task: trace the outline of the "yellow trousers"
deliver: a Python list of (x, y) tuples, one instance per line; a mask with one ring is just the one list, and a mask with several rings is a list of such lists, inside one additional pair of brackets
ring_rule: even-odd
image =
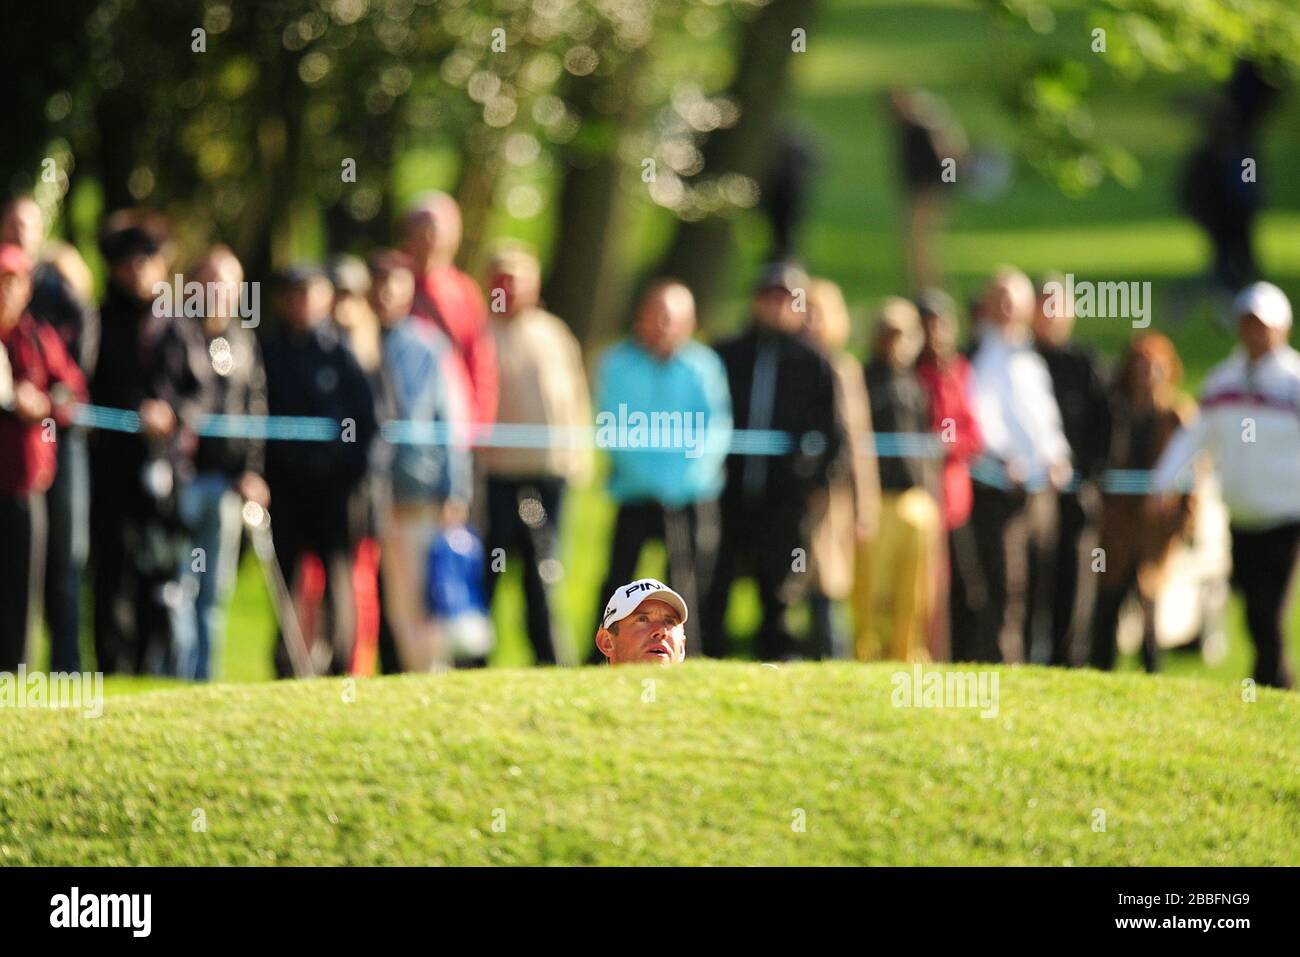
[(903, 492), (882, 491), (879, 529), (875, 538), (858, 546), (855, 564), (853, 595), (855, 626), (855, 653), (858, 660), (869, 661), (883, 658), (915, 662), (928, 661), (927, 642), (933, 604), (934, 575), (941, 513), (932, 495), (916, 486)]

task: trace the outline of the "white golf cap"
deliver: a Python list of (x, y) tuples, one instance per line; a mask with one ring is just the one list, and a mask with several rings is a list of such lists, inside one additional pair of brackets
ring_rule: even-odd
[(1234, 313), (1239, 316), (1253, 314), (1265, 325), (1271, 328), (1285, 330), (1290, 329), (1292, 322), (1292, 311), (1288, 298), (1280, 288), (1268, 282), (1256, 282), (1242, 290), (1236, 297), (1233, 304)]
[(656, 599), (666, 602), (679, 612), (683, 625), (688, 618), (688, 610), (686, 603), (680, 595), (658, 580), (647, 577), (617, 588), (606, 605), (599, 627), (606, 628), (630, 615), (646, 599)]

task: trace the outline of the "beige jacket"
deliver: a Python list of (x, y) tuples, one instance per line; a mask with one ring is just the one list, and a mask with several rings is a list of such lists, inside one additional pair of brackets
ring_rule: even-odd
[(836, 399), (848, 436), (852, 462), (851, 469), (833, 481), (828, 489), (816, 493), (810, 505), (812, 520), (810, 568), (816, 588), (823, 594), (836, 600), (847, 597), (852, 588), (857, 540), (857, 525), (862, 524), (869, 535), (874, 535), (879, 522), (880, 488), (869, 403), (862, 365), (847, 352), (829, 356), (835, 375)]
[[(499, 365), (499, 391), (498, 424), (549, 425), (562, 430), (551, 434), (552, 444), (547, 448), (483, 448), (479, 453), (488, 475), (501, 478), (560, 477), (579, 483), (589, 478), (592, 462), (589, 434), (593, 421), (588, 385), (580, 346), (564, 321), (536, 307), (509, 319), (493, 314), (490, 325)], [(566, 447), (562, 444), (567, 434), (586, 438), (586, 443)]]

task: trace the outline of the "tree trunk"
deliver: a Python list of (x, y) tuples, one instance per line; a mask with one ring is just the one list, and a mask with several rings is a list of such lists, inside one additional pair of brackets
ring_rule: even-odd
[[(771, 164), (777, 121), (789, 80), (789, 61), (793, 53), (792, 33), (795, 28), (808, 29), (816, 9), (816, 0), (773, 0), (744, 25), (739, 34), (740, 62), (729, 92), (742, 109), (737, 124), (712, 134), (703, 147), (705, 163), (701, 178), (713, 179), (727, 173), (739, 173), (760, 182)], [(685, 282), (693, 290), (702, 325), (717, 307), (732, 267), (734, 240), (730, 218), (712, 217), (700, 221), (681, 223), (669, 249), (652, 275), (671, 275)]]
[(260, 183), (253, 190), (255, 199), (247, 204), (240, 230), (239, 249), (248, 275), (269, 280), (275, 270), (288, 265), (293, 253), (295, 210), (306, 165), (303, 161), (302, 116), (306, 107), (307, 93), (296, 75), (299, 57), (286, 54), (266, 69), (266, 79), (259, 87), (255, 138), (260, 161)]
[(622, 193), (624, 161), (619, 152), (625, 135), (638, 121), (634, 93), (646, 61), (645, 50), (636, 51), (611, 78), (591, 75), (577, 80), (567, 100), (582, 122), (582, 132), (564, 152), (565, 170), (561, 186), (555, 248), (543, 295), (549, 310), (566, 321), (583, 344), (601, 340), (615, 331), (629, 282), (619, 249), (627, 204)]
[(456, 257), (458, 267), (476, 276), (484, 247), (500, 171), (499, 149), (500, 137), (493, 133), (494, 147), (478, 154), (468, 145), (462, 153), (464, 160), (455, 195), (462, 214), (462, 241)]
[(103, 215), (134, 206), (136, 202), (129, 192), (128, 181), (135, 162), (135, 150), (138, 145), (136, 131), (140, 110), (139, 105), (130, 95), (117, 91), (104, 93), (96, 102), (94, 111), (97, 137), (96, 151), (97, 169), (103, 193)]
[(617, 318), (619, 224), (622, 220), (620, 186), (622, 168), (617, 156), (602, 156), (586, 166), (571, 162), (565, 172), (560, 195), (558, 239), (545, 292), (547, 308), (568, 322), (578, 339), (585, 343), (601, 338), (612, 330)]
[[(353, 144), (353, 153), (358, 165), (358, 183), (345, 183), (341, 195), (325, 210), (326, 248), (332, 252), (352, 250), (358, 246), (389, 246), (393, 241), (392, 231), (393, 213), (393, 170), (395, 165), (397, 116), (401, 108), (400, 99), (384, 115), (376, 117), (365, 112), (358, 128), (349, 131)], [(372, 184), (380, 191), (380, 203), (374, 216), (363, 221), (354, 218), (347, 205), (351, 190), (357, 189), (361, 182)]]

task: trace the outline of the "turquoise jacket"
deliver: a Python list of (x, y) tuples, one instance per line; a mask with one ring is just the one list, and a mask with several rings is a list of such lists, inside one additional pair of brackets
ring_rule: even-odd
[(719, 497), (725, 481), (725, 461), (732, 434), (731, 400), (725, 368), (715, 351), (702, 344), (691, 340), (666, 361), (661, 361), (630, 338), (610, 347), (599, 362), (596, 410), (596, 444), (608, 452), (611, 463), (609, 494), (620, 503), (655, 501), (668, 506), (678, 506)]

